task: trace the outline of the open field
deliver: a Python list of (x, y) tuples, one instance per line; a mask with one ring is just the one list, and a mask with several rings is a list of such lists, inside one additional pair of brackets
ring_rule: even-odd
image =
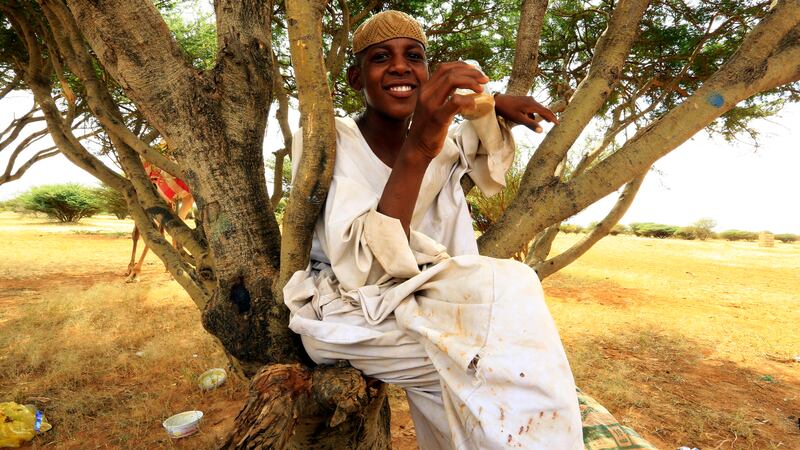
[[(603, 240), (577, 262), (544, 282), (548, 303), (559, 326), (579, 386), (602, 403), (623, 422), (632, 426), (662, 449), (684, 445), (702, 448), (800, 448), (800, 363), (793, 360), (800, 350), (800, 245), (777, 244), (774, 249), (758, 248), (755, 243), (704, 242), (614, 237)], [(53, 429), (35, 440), (31, 448), (216, 448), (246, 396), (246, 384), (231, 377), (224, 387), (204, 394), (195, 387), (194, 378), (205, 369), (225, 365), (225, 358), (212, 337), (201, 328), (198, 310), (152, 255), (147, 259), (140, 284), (125, 284), (123, 275), (130, 255), (130, 222), (110, 218), (88, 219), (77, 225), (57, 225), (40, 218), (0, 213), (0, 401), (34, 402), (44, 409)], [(169, 415), (191, 408), (206, 412), (201, 435), (170, 442), (159, 423)], [(413, 428), (400, 391), (393, 391), (393, 433), (397, 448), (414, 448)], [(556, 250), (566, 248), (578, 236), (566, 235), (555, 241)]]

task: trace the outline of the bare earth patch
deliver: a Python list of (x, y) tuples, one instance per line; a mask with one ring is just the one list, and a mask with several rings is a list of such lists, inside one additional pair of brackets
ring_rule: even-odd
[[(800, 352), (800, 245), (779, 245), (771, 249), (758, 248), (755, 243), (697, 242), (616, 237), (603, 240), (577, 262), (543, 282), (549, 306), (557, 322), (579, 386), (660, 448), (800, 448), (800, 364), (793, 360)], [(0, 401), (32, 402), (44, 410), (54, 429), (35, 439), (30, 448), (217, 448), (246, 397), (246, 383), (231, 377), (219, 390), (201, 392), (194, 379), (207, 368), (227, 366), (222, 351), (200, 324), (200, 313), (185, 293), (168, 277), (157, 258), (149, 256), (139, 284), (125, 284), (123, 274), (129, 259), (131, 222), (108, 218), (90, 219), (79, 225), (55, 225), (41, 218), (0, 213), (0, 368)], [(396, 449), (416, 449), (415, 433), (402, 390), (390, 389), (393, 443)], [(160, 426), (169, 415), (193, 408), (206, 413), (199, 436), (171, 441)], [(557, 249), (565, 248), (578, 237), (564, 236), (555, 241)]]

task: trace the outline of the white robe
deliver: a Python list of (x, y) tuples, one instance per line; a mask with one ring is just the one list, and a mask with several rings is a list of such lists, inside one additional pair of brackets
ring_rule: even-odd
[[(285, 301), (291, 312), (290, 328), (301, 336), (308, 355), (322, 365), (345, 359), (366, 375), (406, 388), (420, 449), (492, 449), (496, 448), (583, 449), (581, 422), (573, 377), (535, 272), (522, 263), (479, 256), (467, 205), (459, 180), (468, 172), (480, 189), (490, 196), (504, 187), (504, 175), (514, 160), (514, 143), (506, 127), (492, 115), (454, 127), (441, 152), (430, 164), (425, 174), (411, 222), (411, 237), (407, 239), (399, 220), (380, 214), (375, 210), (391, 170), (371, 150), (352, 118), (336, 119), (337, 149), (333, 178), (324, 209), (316, 226), (309, 269), (295, 273), (284, 289)], [(293, 140), (293, 175), (301, 158), (302, 136), (298, 131)]]

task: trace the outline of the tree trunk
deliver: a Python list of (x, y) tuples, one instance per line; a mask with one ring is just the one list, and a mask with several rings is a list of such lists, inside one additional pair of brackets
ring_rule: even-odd
[(261, 370), (251, 381), (249, 400), (236, 419), (234, 430), (223, 447), (229, 449), (296, 449), (300, 450), (323, 449), (391, 449), (391, 437), (389, 432), (390, 412), (384, 384), (372, 381), (370, 386), (357, 370), (346, 367), (319, 367), (312, 370), (296, 365), (271, 365)]

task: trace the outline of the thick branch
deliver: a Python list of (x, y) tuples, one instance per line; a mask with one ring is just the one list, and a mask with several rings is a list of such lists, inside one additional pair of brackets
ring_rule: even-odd
[(567, 250), (556, 256), (546, 261), (539, 262), (532, 266), (541, 280), (565, 267), (581, 256), (593, 246), (597, 242), (609, 234), (613, 228), (626, 213), (633, 201), (647, 173), (645, 172), (628, 183), (619, 197), (615, 205), (609, 212), (597, 225), (593, 230), (572, 246)]
[[(190, 97), (192, 81), (197, 76), (151, 0), (129, 0), (122, 2), (107, 0), (67, 0), (68, 5), (82, 34), (103, 66), (120, 85), (155, 127), (162, 131), (169, 129), (176, 115), (189, 115), (192, 111), (178, 107)], [(62, 0), (40, 0), (43, 6), (62, 4)]]
[(48, 18), (55, 43), (72, 70), (82, 81), (87, 91), (88, 104), (92, 112), (106, 131), (114, 134), (148, 161), (176, 177), (184, 177), (183, 172), (179, 166), (141, 140), (132, 132), (128, 129), (118, 108), (105, 86), (96, 76), (92, 61), (84, 48), (78, 28), (71, 15), (64, 5), (56, 2), (52, 2), (42, 9)]
[(529, 162), (521, 184), (533, 188), (547, 184), (553, 177), (555, 168), (595, 114), (603, 105), (619, 78), (627, 56), (638, 33), (640, 20), (650, 0), (622, 0), (616, 6), (607, 28), (597, 43), (589, 72), (577, 89), (560, 119), (560, 123), (550, 131), (538, 148)]
[[(259, 144), (263, 139), (263, 131), (266, 124), (268, 109), (272, 99), (274, 73), (271, 34), (272, 2), (260, 0), (220, 0), (215, 3), (217, 30), (218, 52), (217, 64), (213, 71), (214, 84), (220, 95), (220, 113), (223, 118), (234, 117), (244, 114), (249, 114), (257, 120), (260, 127)], [(248, 126), (252, 121), (246, 121), (242, 124), (228, 120), (225, 132), (229, 138), (239, 142), (250, 142), (253, 130)]]
[(292, 59), (299, 95), (303, 144), (303, 149), (284, 219), (283, 237), (281, 251), (281, 273), (276, 291), (281, 288), (293, 273), (306, 267), (309, 260), (314, 225), (324, 203), (332, 177), (335, 157), (335, 140), (334, 112), (328, 84), (317, 81), (325, 78), (325, 68), (322, 53), (322, 30), (321, 21), (325, 6), (325, 0), (317, 0), (306, 3), (299, 0), (287, 0), (287, 9)]
[(538, 70), (538, 55), (540, 38), (543, 21), (549, 0), (523, 0), (521, 7), (513, 66), (506, 93), (510, 95), (526, 95), (533, 86), (534, 80)]

